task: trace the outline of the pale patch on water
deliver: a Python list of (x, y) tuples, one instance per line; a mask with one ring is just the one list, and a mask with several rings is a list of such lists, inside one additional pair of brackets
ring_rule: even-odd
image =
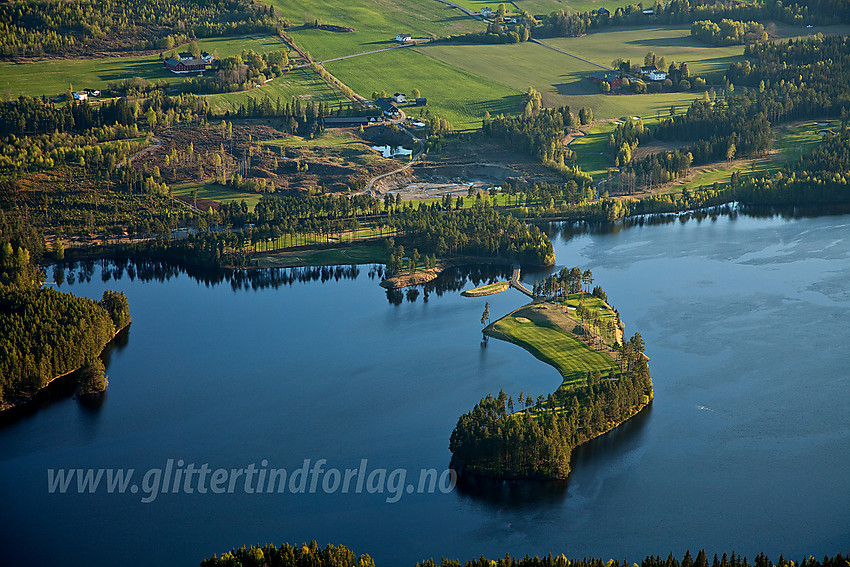
[(398, 156), (408, 156), (412, 154), (413, 150), (405, 148), (402, 146), (392, 146), (387, 145), (383, 146), (372, 146), (372, 148), (382, 154), (382, 156), (386, 158), (390, 158)]

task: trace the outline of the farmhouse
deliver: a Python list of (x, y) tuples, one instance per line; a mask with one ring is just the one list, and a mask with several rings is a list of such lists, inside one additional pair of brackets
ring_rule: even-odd
[(642, 76), (646, 76), (649, 80), (654, 81), (663, 81), (666, 77), (666, 72), (658, 70), (656, 66), (651, 65), (641, 67), (640, 72)]
[(596, 71), (590, 76), (590, 80), (596, 83), (608, 82), (614, 88), (621, 86), (622, 80), (618, 71)]
[(405, 94), (396, 92), (393, 96), (393, 100), (397, 103), (404, 103), (408, 102), (406, 98)]
[(396, 117), (400, 114), (400, 110), (398, 108), (393, 102), (388, 99), (383, 99), (383, 98), (375, 101), (376, 106), (382, 110), (384, 115), (388, 117)]
[(177, 55), (180, 61), (184, 61), (194, 59), (194, 55), (192, 53), (188, 52), (181, 52)]
[(201, 73), (206, 70), (209, 63), (202, 59), (195, 59), (179, 60), (172, 58), (170, 58), (165, 61), (165, 68), (170, 71), (176, 74), (186, 74), (196, 72)]
[(88, 93), (87, 93), (83, 91), (79, 91), (81, 92), (76, 92), (72, 93), (73, 99), (82, 101), (88, 99)]
[(82, 90), (85, 93), (89, 96), (95, 97), (99, 97), (102, 91), (98, 90), (89, 88), (86, 88)]
[(480, 11), (480, 15), (483, 17), (487, 18), (491, 16), (492, 16), (493, 12), (491, 8), (489, 7), (482, 7)]
[(411, 34), (407, 33), (400, 33), (396, 36), (395, 40), (400, 43), (406, 43), (412, 41), (412, 37)]

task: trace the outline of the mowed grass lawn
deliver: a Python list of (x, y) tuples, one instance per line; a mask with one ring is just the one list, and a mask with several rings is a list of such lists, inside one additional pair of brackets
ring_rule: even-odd
[(617, 365), (607, 356), (591, 349), (581, 341), (569, 333), (553, 325), (540, 322), (536, 323), (524, 317), (516, 317), (509, 315), (493, 324), (495, 330), (509, 337), (511, 341), (526, 349), (537, 358), (552, 365), (560, 372), (566, 383), (584, 380), (588, 372), (598, 371), (604, 374)]
[(259, 202), (261, 195), (256, 193), (249, 193), (236, 191), (219, 184), (200, 181), (188, 183), (180, 184), (171, 186), (174, 197), (192, 197), (192, 191), (197, 190), (197, 198), (210, 200), (221, 203), (233, 201), (239, 203), (243, 200), (245, 200), (249, 210), (253, 210), (254, 206)]
[(298, 97), (304, 101), (327, 102), (333, 109), (338, 105), (347, 105), (349, 101), (335, 88), (326, 83), (320, 76), (310, 69), (305, 68), (292, 70), (283, 76), (276, 78), (262, 86), (240, 92), (205, 95), (213, 111), (217, 113), (236, 110), (239, 106), (245, 104), (249, 98), (260, 100), (268, 97), (274, 105), (278, 97), (284, 102), (289, 100), (293, 97)]
[[(394, 39), (398, 33), (409, 33), (415, 38), (443, 37), (450, 35), (482, 31), (486, 25), (457, 9), (433, 0), (410, 2), (397, 2), (393, 0), (347, 0), (343, 2), (317, 2), (313, 0), (269, 0), (279, 13), (290, 20), (295, 27), (288, 32), (301, 47), (310, 53), (315, 60), (323, 60), (378, 49), (396, 44)], [(317, 20), (321, 23), (345, 26), (355, 28), (354, 32), (343, 33), (301, 28), (302, 23)]]
[[(492, 115), (515, 113), (519, 112), (523, 94), (520, 90), (509, 88), (487, 79), (410, 49), (400, 49), (329, 63), (325, 66), (329, 71), (359, 94), (370, 98), (372, 91), (401, 92), (410, 93), (411, 89), (418, 88), (422, 96), (428, 99), (427, 109), (450, 122), (455, 129), (478, 128), (486, 110)], [(407, 106), (402, 109), (415, 118), (424, 107)]]

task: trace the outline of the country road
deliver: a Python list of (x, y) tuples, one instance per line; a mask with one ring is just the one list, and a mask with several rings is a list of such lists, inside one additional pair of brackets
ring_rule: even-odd
[(131, 164), (134, 159), (142, 154), (150, 152), (155, 150), (161, 146), (162, 142), (158, 138), (151, 136), (151, 141), (153, 141), (154, 145), (146, 147), (130, 156), (117, 165), (117, 169), (121, 167), (125, 164)]
[(370, 51), (357, 53), (339, 57), (324, 60), (317, 62), (320, 64), (348, 59), (365, 55), (369, 55), (391, 50), (409, 47), (415, 47), (429, 41), (427, 40), (418, 40), (413, 42), (396, 45)]
[(560, 49), (547, 44), (543, 42), (536, 39), (529, 39), (529, 41), (540, 45), (555, 51), (572, 57), (590, 64), (601, 68), (607, 70), (611, 70), (610, 67), (594, 62), (569, 52)]

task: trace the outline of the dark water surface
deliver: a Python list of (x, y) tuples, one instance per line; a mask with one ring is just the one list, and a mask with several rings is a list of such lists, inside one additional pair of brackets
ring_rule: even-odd
[(556, 372), (516, 346), (493, 340), (482, 350), (480, 317), (485, 300), (496, 317), (524, 303), (515, 291), (471, 300), (451, 291), (394, 305), (363, 266), (358, 276), (248, 290), (204, 283), (177, 272), (164, 281), (103, 280), (98, 266), (90, 279), (61, 289), (98, 298), (106, 287), (123, 291), (129, 298), (133, 320), (125, 345), (113, 349), (108, 360), (109, 390), (99, 407), (87, 407), (63, 395), (6, 421), (0, 432), (0, 564), (137, 565), (196, 565), (203, 557), (245, 544), (312, 541), (346, 544), (358, 553), (368, 553), (382, 566), (410, 566), (424, 558), (547, 554), (630, 558), (700, 549), (799, 558), (850, 552), (850, 215), (793, 220), (741, 217), (631, 228), (555, 240), (559, 265), (589, 267), (631, 332), (643, 333), (656, 391), (654, 406), (618, 431), (576, 451), (570, 482), (531, 486), (468, 486), (450, 493), (401, 494), (397, 503), (387, 503), (388, 494), (325, 493), (320, 482), (316, 494), (168, 493), (142, 504), (143, 494), (77, 493), (75, 480), (66, 494), (48, 494), (48, 468), (134, 468), (137, 482), (150, 468), (165, 468), (168, 458), (218, 468), (297, 468), (306, 460), (328, 459), (325, 468), (357, 468), (364, 458), (370, 468), (407, 469), (407, 482), (417, 483), (420, 468), (446, 469), (448, 439), (457, 418), (488, 392), (547, 394), (560, 383)]

